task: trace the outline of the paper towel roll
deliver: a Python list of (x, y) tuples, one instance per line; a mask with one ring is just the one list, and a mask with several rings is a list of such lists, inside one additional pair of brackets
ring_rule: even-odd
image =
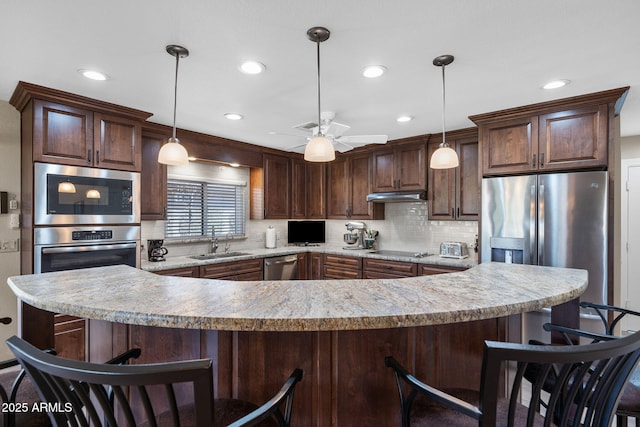
[(265, 243), (266, 248), (276, 248), (276, 230), (271, 225), (266, 231), (266, 245)]

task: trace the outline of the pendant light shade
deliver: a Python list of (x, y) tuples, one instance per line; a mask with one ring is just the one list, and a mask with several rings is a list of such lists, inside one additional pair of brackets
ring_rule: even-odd
[(333, 145), (331, 141), (325, 137), (320, 135), (316, 135), (307, 143), (304, 154), (304, 160), (312, 162), (326, 162), (335, 160), (335, 153)]
[(184, 47), (176, 45), (169, 45), (165, 47), (168, 53), (176, 58), (175, 80), (174, 89), (173, 131), (172, 136), (161, 148), (158, 157), (158, 162), (163, 164), (172, 165), (184, 165), (188, 163), (188, 153), (184, 146), (181, 145), (176, 135), (176, 120), (177, 98), (177, 86), (179, 59), (182, 57), (186, 57), (189, 55), (189, 51)]
[(446, 141), (445, 108), (445, 67), (453, 62), (454, 58), (452, 55), (444, 55), (436, 57), (433, 61), (433, 65), (442, 67), (442, 141), (437, 150), (433, 154), (430, 161), (430, 168), (435, 169), (445, 169), (454, 168), (459, 166), (459, 160), (456, 151), (452, 149)]
[(304, 154), (304, 160), (311, 162), (326, 162), (335, 160), (335, 151), (332, 143), (324, 134), (322, 129), (321, 114), (320, 68), (320, 43), (326, 41), (330, 35), (330, 31), (323, 27), (312, 27), (307, 32), (308, 39), (316, 43), (317, 47), (317, 78), (318, 112), (318, 132), (307, 144)]
[(160, 150), (158, 157), (158, 162), (163, 164), (170, 165), (184, 165), (188, 163), (188, 153), (185, 147), (179, 143), (178, 139), (173, 137), (168, 139), (168, 142), (163, 145)]

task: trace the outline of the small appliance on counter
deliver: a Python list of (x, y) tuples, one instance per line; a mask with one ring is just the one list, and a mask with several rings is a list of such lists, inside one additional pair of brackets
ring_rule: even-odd
[(442, 242), (440, 245), (440, 249), (439, 251), (440, 257), (446, 258), (450, 258), (463, 259), (468, 257), (468, 248), (466, 243), (460, 242)]
[(326, 242), (325, 221), (314, 221), (305, 220), (301, 221), (288, 221), (287, 230), (287, 242), (289, 245), (302, 246), (318, 246)]
[(343, 234), (343, 241), (349, 245), (354, 245), (350, 246), (343, 247), (343, 249), (354, 250), (366, 248), (365, 239), (366, 228), (366, 224), (362, 222), (351, 221), (345, 224), (347, 229), (350, 232)]
[(169, 252), (163, 245), (163, 239), (156, 239), (154, 240), (147, 240), (148, 261), (152, 262), (156, 262), (165, 261), (165, 255)]

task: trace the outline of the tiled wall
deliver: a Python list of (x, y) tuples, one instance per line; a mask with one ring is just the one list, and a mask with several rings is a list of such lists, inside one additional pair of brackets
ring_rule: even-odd
[[(428, 221), (427, 202), (413, 202), (411, 203), (389, 203), (385, 205), (385, 220), (365, 221), (367, 228), (379, 231), (378, 248), (421, 252), (425, 251), (433, 253), (438, 251), (439, 245), (442, 241), (461, 241), (466, 243), (471, 247), (475, 240), (478, 229), (478, 223), (474, 221)], [(287, 220), (253, 220), (248, 221), (246, 239), (231, 242), (232, 250), (250, 249), (264, 247), (266, 229), (270, 226), (276, 228), (278, 238), (277, 243), (278, 248), (287, 244)], [(326, 231), (327, 245), (334, 246), (346, 246), (342, 239), (343, 235), (347, 231), (345, 225), (348, 220), (326, 220)], [(185, 255), (206, 252), (209, 246), (208, 242), (192, 242), (177, 245), (169, 243), (168, 247), (171, 255)], [(163, 238), (164, 228), (164, 221), (144, 221), (142, 225), (142, 243), (146, 243), (146, 239)]]

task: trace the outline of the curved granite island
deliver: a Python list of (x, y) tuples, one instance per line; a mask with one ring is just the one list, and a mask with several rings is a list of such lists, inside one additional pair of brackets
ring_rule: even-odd
[(301, 426), (356, 425), (398, 425), (398, 404), (393, 376), (383, 363), (384, 356), (391, 354), (435, 385), (478, 387), (482, 339), (506, 339), (506, 316), (556, 305), (575, 299), (587, 288), (587, 272), (582, 270), (489, 263), (459, 273), (398, 279), (365, 280), (237, 282), (163, 276), (124, 266), (109, 267), (12, 277), (8, 279), (9, 286), (22, 302), (44, 310), (90, 318), (89, 354), (92, 360), (103, 361), (128, 347), (137, 346), (144, 350), (140, 363), (206, 357), (214, 359), (216, 394), (221, 397), (237, 397), (258, 402), (265, 400), (296, 366), (304, 369), (304, 378), (296, 392), (293, 424)]

